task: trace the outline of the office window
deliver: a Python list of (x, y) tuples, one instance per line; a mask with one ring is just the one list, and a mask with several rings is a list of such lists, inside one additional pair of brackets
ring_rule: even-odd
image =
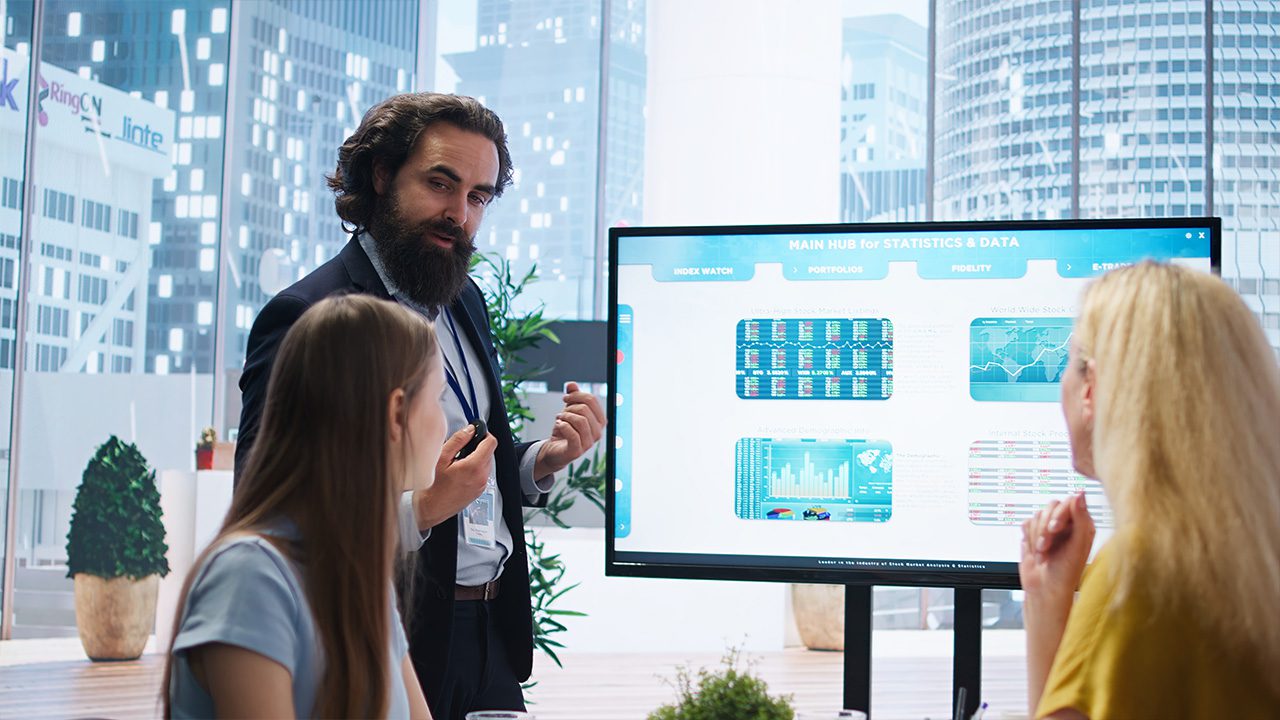
[(38, 305), (37, 310), (37, 316), (36, 331), (42, 335), (66, 338), (69, 334), (69, 313), (68, 309)]
[[(516, 172), (514, 184), (488, 208), (476, 241), (480, 250), (509, 259), (517, 273), (523, 273), (536, 262), (542, 281), (531, 287), (529, 302), (544, 302), (549, 315), (572, 319), (596, 317), (597, 269), (604, 258), (597, 250), (597, 148), (599, 140), (601, 4), (579, 3), (563, 14), (560, 24), (549, 23), (545, 5), (529, 0), (476, 0), (472, 26), (460, 33), (441, 23), (436, 39), (436, 77), (430, 87), (480, 98), (503, 119)], [(616, 40), (612, 63), (622, 73), (614, 86), (624, 90), (630, 83), (642, 86), (646, 70), (640, 31), (630, 30), (636, 22), (643, 27), (646, 3), (613, 3), (613, 28), (629, 33), (626, 40)], [(637, 166), (643, 158), (643, 103), (628, 104), (608, 117)], [(640, 173), (627, 174), (617, 173), (610, 178), (630, 188), (619, 196), (617, 215), (639, 213)], [(608, 101), (623, 99), (612, 89)], [(562, 209), (561, 197), (570, 199)]]
[(106, 278), (83, 274), (80, 275), (79, 292), (77, 298), (79, 302), (89, 305), (100, 306), (106, 302), (109, 284)]
[(112, 344), (118, 347), (128, 348), (133, 346), (134, 340), (134, 322), (123, 319), (115, 319), (112, 325)]
[(82, 201), (81, 216), (82, 226), (105, 232), (110, 232), (111, 227), (111, 208), (107, 205), (86, 199)]
[[(230, 213), (239, 227), (224, 229), (223, 236), (256, 238), (254, 242), (234, 242), (223, 253), (242, 278), (225, 304), (228, 314), (218, 319), (217, 328), (227, 336), (227, 368), (240, 369), (249, 329), (236, 323), (235, 308), (244, 304), (253, 314), (286, 285), (336, 255), (348, 239), (333, 212), (332, 195), (323, 178), (334, 171), (334, 154), (368, 107), (397, 92), (393, 79), (372, 72), (375, 67), (397, 68), (411, 78), (416, 62), (416, 34), (386, 30), (416, 27), (419, 3), (411, 0), (339, 4), (314, 1), (290, 4), (260, 3), (237, 5), (237, 12), (248, 13), (243, 26), (253, 31), (240, 39), (245, 65), (253, 67), (246, 82), (227, 76), (244, 114), (239, 120), (239, 141), (251, 149), (242, 155), (243, 165), (225, 168), (235, 180)], [(199, 303), (213, 298), (183, 300), (186, 337), (178, 356), (211, 353), (213, 344), (199, 341), (208, 328), (199, 324)], [(325, 57), (328, 68), (346, 70), (349, 56), (357, 73), (334, 75), (298, 71), (309, 64), (313, 53)], [(193, 247), (193, 268), (208, 268), (211, 282), (216, 254), (209, 248)], [(271, 251), (277, 272), (268, 277), (259, 276), (262, 254)], [(331, 8), (341, 8), (358, 22), (332, 22), (322, 19)], [(213, 187), (207, 169), (202, 184)], [(197, 245), (203, 236), (197, 231), (192, 238)], [(288, 29), (283, 45), (280, 40), (282, 29)], [(334, 108), (343, 108), (346, 115), (339, 116)]]
[(62, 261), (71, 261), (73, 253), (71, 249), (64, 246), (51, 243), (41, 243), (40, 250), (42, 256)]
[(75, 198), (69, 194), (46, 188), (44, 192), (43, 213), (45, 217), (70, 223), (74, 222), (75, 214)]
[(4, 177), (2, 189), (0, 189), (0, 206), (13, 209), (18, 209), (21, 207), (22, 183), (15, 178)]
[(67, 356), (67, 351), (65, 347), (54, 346), (38, 343), (34, 344), (35, 372), (59, 372), (62, 368)]
[(136, 240), (138, 237), (138, 214), (121, 208), (118, 212), (117, 232), (120, 236)]
[[(238, 3), (221, 0), (168, 0), (161, 2), (46, 0), (41, 77), (89, 103), (78, 110), (47, 96), (32, 139), (39, 189), (31, 195), (38, 220), (31, 229), (33, 254), (28, 332), (21, 347), (14, 336), (16, 287), (24, 258), (18, 257), (23, 178), (9, 177), (0, 182), (0, 251), (0, 368), (23, 367), (29, 392), (19, 416), (50, 420), (22, 434), (24, 484), (17, 517), (35, 517), (37, 508), (50, 508), (48, 524), (65, 523), (84, 462), (80, 449), (93, 447), (111, 434), (130, 437), (129, 408), (140, 418), (197, 417), (198, 426), (214, 423), (212, 408), (243, 363), (248, 329), (257, 310), (279, 289), (278, 278), (295, 278), (337, 254), (345, 240), (323, 177), (333, 171), (333, 154), (368, 107), (398, 90), (411, 90), (416, 59), (418, 0), (298, 0), (287, 3)], [(137, 422), (137, 443), (154, 467), (184, 469), (191, 465), (189, 423), (153, 423)], [(20, 566), (65, 563), (65, 540), (23, 521), (13, 548)], [(31, 49), (29, 2), (8, 0), (4, 46), (20, 55)], [(249, 175), (256, 193), (223, 212), (223, 172)], [(48, 382), (45, 373), (128, 373), (128, 378), (93, 380), (88, 413), (82, 384)], [(217, 315), (219, 271), (233, 275), (225, 307), (244, 308), (242, 323)], [(258, 278), (261, 253), (283, 247), (285, 264), (278, 277)], [(19, 607), (14, 623), (28, 635), (47, 631), (47, 623)], [(341, 74), (340, 59), (350, 53), (363, 58), (358, 78)], [(96, 134), (94, 97), (107, 98), (106, 122)], [(300, 72), (309, 53), (325, 61), (323, 72)], [(227, 133), (254, 153), (226, 153)], [(51, 428), (76, 427), (76, 436), (50, 439)], [(72, 411), (90, 418), (89, 424), (58, 422)], [(220, 335), (226, 340), (224, 367), (214, 361)], [(19, 598), (30, 597), (27, 577), (17, 579)], [(21, 140), (6, 155), (21, 167)], [(236, 233), (220, 227), (224, 215), (234, 219)], [(224, 157), (242, 159), (244, 166), (224, 167)], [(237, 243), (242, 225), (254, 242)], [(0, 445), (0, 478), (9, 451)], [(229, 67), (256, 68), (233, 78)], [(238, 109), (238, 117), (225, 117), (229, 105)], [(25, 84), (15, 97), (22, 108)], [(219, 431), (237, 424), (231, 416)]]

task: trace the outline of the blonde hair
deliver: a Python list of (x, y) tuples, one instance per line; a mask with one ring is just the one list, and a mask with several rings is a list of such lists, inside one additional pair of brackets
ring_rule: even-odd
[(1217, 277), (1171, 264), (1149, 261), (1105, 274), (1087, 288), (1074, 336), (1082, 357), (1094, 359), (1096, 420), (1092, 433), (1096, 474), (1103, 483), (1116, 515), (1116, 532), (1110, 544), (1120, 602), (1136, 589), (1156, 602), (1176, 602), (1199, 618), (1233, 651), (1247, 652), (1279, 691), (1280, 675), (1270, 670), (1280, 666), (1280, 614), (1274, 606), (1280, 591), (1280, 369), (1257, 321), (1238, 295)]

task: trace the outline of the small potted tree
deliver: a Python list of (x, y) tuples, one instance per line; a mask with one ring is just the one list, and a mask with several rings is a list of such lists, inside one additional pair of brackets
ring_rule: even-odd
[(218, 438), (217, 431), (212, 427), (205, 427), (201, 433), (200, 439), (195, 449), (196, 459), (196, 470), (208, 470), (213, 469), (214, 463), (214, 453)]
[(135, 445), (124, 443), (113, 435), (95, 453), (85, 469), (74, 503), (67, 544), (68, 576), (73, 578), (78, 632), (86, 654), (93, 660), (133, 660), (141, 655), (154, 624), (159, 578), (169, 573), (159, 497), (155, 482), (155, 474)]

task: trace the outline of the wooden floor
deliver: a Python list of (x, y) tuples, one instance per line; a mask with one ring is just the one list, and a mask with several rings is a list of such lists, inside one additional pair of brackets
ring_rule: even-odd
[[(670, 684), (677, 665), (715, 666), (719, 658), (705, 655), (591, 654), (564, 654), (564, 670), (544, 662), (535, 669), (536, 687), (529, 692), (530, 710), (541, 720), (637, 720), (675, 696)], [(123, 663), (55, 662), (0, 667), (0, 718), (152, 718), (158, 716), (157, 693), (162, 664), (160, 655), (144, 655), (140, 661)], [(874, 660), (872, 714), (877, 720), (892, 718), (950, 718), (950, 660), (938, 657), (918, 658), (892, 657)], [(754, 655), (756, 672), (769, 683), (771, 692), (792, 694), (799, 714), (825, 712), (829, 718), (840, 707), (842, 654), (790, 650)], [(995, 657), (984, 661), (984, 698), (993, 706), (986, 717), (990, 720), (1014, 717), (1024, 705), (1025, 673), (1021, 657)]]

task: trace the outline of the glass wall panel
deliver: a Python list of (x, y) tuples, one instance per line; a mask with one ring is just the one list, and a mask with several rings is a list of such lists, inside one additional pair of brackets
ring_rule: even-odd
[(937, 5), (934, 217), (939, 220), (1013, 219), (1053, 219), (1071, 216), (1071, 112), (1071, 1), (1031, 3), (983, 0), (938, 0)]
[(598, 208), (594, 286), (596, 299), (594, 318), (603, 319), (607, 314), (608, 273), (607, 232), (609, 227), (641, 224), (645, 175), (645, 112), (647, 89), (647, 0), (606, 0), (610, 19), (606, 55), (606, 79), (607, 95), (600, 108), (603, 114), (605, 131), (601, 148), (603, 154), (603, 199)]
[[(523, 300), (528, 304), (545, 303), (548, 316), (564, 319), (591, 319), (595, 313), (597, 148), (599, 140), (602, 3), (598, 0), (440, 0), (435, 25), (435, 77), (426, 82), (428, 89), (474, 96), (503, 118), (515, 169), (513, 186), (488, 210), (476, 240), (479, 250), (508, 259), (518, 274), (536, 263), (541, 279)], [(643, 5), (641, 1), (637, 27), (623, 19), (613, 23), (613, 30), (634, 35), (642, 32)], [(637, 197), (639, 190), (623, 181), (615, 188), (619, 199)], [(637, 92), (624, 86), (619, 91), (635, 104)], [(633, 72), (643, 72), (633, 52), (631, 65)], [(635, 143), (634, 136), (621, 142)]]
[(96, 447), (113, 435), (136, 444), (155, 469), (192, 469), (194, 443), (211, 416), (216, 267), (229, 9), (227, 0), (157, 2), (49, 0), (44, 6), (34, 178), (32, 238), (23, 361), (17, 559), (14, 637), (75, 635), (75, 620), (65, 547), (72, 502), (84, 468)]
[[(228, 0), (45, 0), (41, 57), (31, 73), (32, 0), (0, 0), (0, 131), (7, 141), (0, 181), (0, 483), (8, 483), (12, 414), (22, 425), (14, 544), (0, 547), (13, 561), (15, 637), (75, 633), (64, 543), (75, 489), (93, 449), (112, 434), (137, 443), (155, 468), (189, 470), (199, 429), (220, 419), (233, 432), (239, 413), (237, 382), (253, 317), (272, 295), (333, 257), (346, 242), (325, 183), (340, 145), (373, 103), (415, 87), (475, 95), (505, 119), (517, 182), (489, 213), (477, 243), (524, 271), (536, 262), (543, 278), (525, 299), (566, 320), (600, 318), (606, 284), (603, 229), (614, 225), (922, 220), (925, 216), (926, 150), (934, 141), (935, 219), (1052, 218), (1077, 217), (1163, 217), (1212, 213), (1224, 217), (1224, 277), (1240, 291), (1280, 354), (1280, 166), (1273, 157), (1280, 119), (1280, 0), (1250, 0), (1195, 0), (1041, 0), (937, 0), (936, 74), (927, 79), (928, 0), (810, 0), (804, 12), (767, 0), (708, 0), (695, 4), (618, 0), (371, 0), (232, 3)], [(877, 596), (881, 627), (948, 626), (950, 593), (898, 589)], [(29, 77), (37, 83), (34, 192), (23, 193)], [(1016, 594), (988, 594), (987, 620), (1003, 627), (1021, 624)], [(23, 407), (11, 412), (18, 355), (22, 355)], [(27, 301), (25, 337), (17, 337), (19, 292)], [(420, 8), (429, 13), (427, 43), (418, 48)], [(935, 138), (926, 137), (929, 92), (935, 101)], [(215, 391), (225, 400), (225, 418), (213, 416)], [(429, 72), (414, 82), (420, 49)]]
[[(29, 0), (8, 0), (0, 3), (0, 105), (0, 144), (6, 149), (0, 157), (0, 561), (9, 559), (8, 526), (13, 400), (17, 338), (17, 304), (22, 262), (21, 249), (26, 202), (24, 167), (29, 116), (30, 62), (33, 3)], [(5, 577), (10, 564), (0, 562), (0, 582), (17, 580)], [(0, 613), (6, 613), (6, 597), (0, 596)]]
[(927, 116), (927, 29), (926, 2), (915, 2), (892, 8), (876, 8), (847, 3), (842, 23), (840, 158), (841, 214), (842, 222), (891, 222), (924, 220)]
[(1274, 152), (1280, 141), (1280, 2), (1219, 1), (1214, 2), (1213, 148), (1214, 213), (1224, 218), (1224, 249), (1223, 276), (1231, 281), (1260, 319), (1271, 344), (1280, 356), (1280, 160)]
[(1200, 216), (1206, 214), (1206, 115), (1207, 101), (1204, 3), (1183, 2), (1131, 2), (1118, 5), (1090, 0), (1082, 5), (1080, 23), (1080, 165), (1078, 169), (1081, 218)]
[[(636, 0), (611, 0), (606, 116), (605, 225), (785, 222), (888, 222), (924, 220), (926, 163), (928, 2), (811, 2), (803, 15), (768, 2), (643, 3)], [(951, 626), (952, 592), (945, 590), (923, 592), (915, 588), (880, 588), (876, 596), (876, 625), (880, 628), (935, 628)], [(988, 598), (987, 617), (997, 623), (1010, 599), (1007, 591)]]
[(413, 90), (418, 28), (417, 0), (361, 0), (357, 1), (301, 0), (294, 2), (237, 2), (232, 27), (239, 43), (230, 81), (233, 133), (227, 155), (231, 194), (224, 260), (229, 280), (225, 311), (226, 424), (231, 427), (238, 425), (240, 396), (236, 385), (244, 361), (249, 331), (259, 310), (272, 296), (338, 254), (349, 238), (342, 230), (325, 177), (334, 171), (338, 150), (370, 107), (394, 94)]

